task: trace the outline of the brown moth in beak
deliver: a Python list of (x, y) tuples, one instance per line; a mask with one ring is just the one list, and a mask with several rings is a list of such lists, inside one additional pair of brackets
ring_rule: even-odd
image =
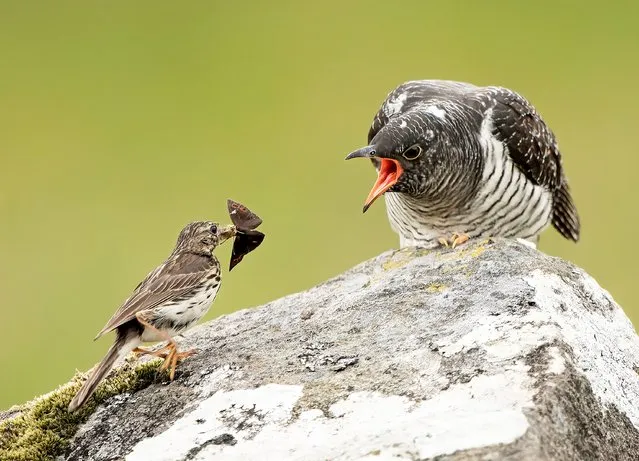
[(229, 271), (231, 271), (236, 265), (240, 263), (245, 255), (254, 250), (261, 244), (264, 239), (265, 235), (255, 229), (262, 223), (262, 219), (243, 205), (228, 198), (227, 203), (230, 218), (236, 228), (236, 233), (233, 245)]

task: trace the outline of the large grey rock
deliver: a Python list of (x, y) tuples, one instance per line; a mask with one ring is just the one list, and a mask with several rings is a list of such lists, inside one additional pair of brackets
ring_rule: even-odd
[(439, 459), (444, 460), (639, 460), (639, 340), (623, 311), (591, 277), (572, 265), (515, 242), (472, 242), (459, 249), (435, 251), (405, 250), (386, 253), (308, 291), (218, 319), (191, 331), (181, 343), (198, 348), (200, 353), (182, 363), (177, 379), (169, 384), (155, 384), (132, 395), (119, 395), (100, 407), (76, 435), (65, 459), (102, 460), (355, 460)]

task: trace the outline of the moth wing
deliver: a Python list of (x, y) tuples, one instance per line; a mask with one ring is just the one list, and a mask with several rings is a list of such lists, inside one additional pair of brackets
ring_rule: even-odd
[(240, 263), (244, 256), (257, 248), (262, 242), (266, 234), (253, 230), (237, 233), (234, 240), (231, 257), (229, 271), (231, 271), (236, 265)]
[(262, 219), (252, 212), (245, 206), (228, 198), (227, 205), (229, 214), (232, 221), (238, 230), (246, 231), (255, 229), (262, 223)]

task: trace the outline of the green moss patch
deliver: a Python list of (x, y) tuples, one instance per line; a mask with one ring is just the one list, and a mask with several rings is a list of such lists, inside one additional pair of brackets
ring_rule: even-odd
[(0, 422), (0, 461), (28, 461), (51, 460), (63, 453), (69, 442), (81, 424), (86, 421), (100, 403), (115, 395), (125, 392), (134, 392), (166, 377), (157, 371), (162, 360), (153, 360), (136, 366), (128, 362), (122, 367), (111, 373), (109, 377), (103, 381), (94, 394), (80, 409), (73, 413), (66, 411), (69, 403), (82, 384), (85, 374), (78, 374), (68, 383), (51, 392), (21, 406), (10, 410), (18, 414), (18, 416)]

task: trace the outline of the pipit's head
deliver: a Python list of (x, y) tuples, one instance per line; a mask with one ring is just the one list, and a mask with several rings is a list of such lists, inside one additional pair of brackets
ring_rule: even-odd
[(188, 252), (203, 255), (210, 256), (215, 248), (236, 234), (236, 229), (234, 225), (230, 225), (222, 226), (217, 223), (209, 221), (197, 221), (186, 225), (179, 235), (176, 246), (175, 251)]

